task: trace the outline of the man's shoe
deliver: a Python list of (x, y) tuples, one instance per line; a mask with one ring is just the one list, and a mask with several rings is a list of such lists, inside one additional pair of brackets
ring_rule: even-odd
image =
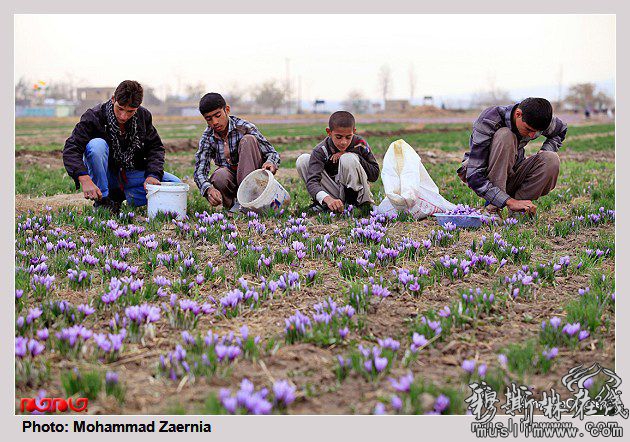
[(230, 213), (235, 213), (240, 211), (241, 210), (241, 206), (237, 199), (234, 203), (233, 205), (229, 210)]
[(356, 207), (358, 204), (358, 191), (348, 187), (345, 187), (344, 192), (344, 197), (345, 201), (344, 202), (349, 205), (352, 205)]
[(95, 201), (94, 206), (95, 209), (102, 208), (106, 210), (111, 214), (116, 216), (120, 213), (121, 203), (113, 201), (109, 196), (101, 198), (100, 200)]

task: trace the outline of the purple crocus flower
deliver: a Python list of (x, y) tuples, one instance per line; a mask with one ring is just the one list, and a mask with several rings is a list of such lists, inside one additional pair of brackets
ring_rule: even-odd
[(413, 381), (413, 374), (409, 371), (408, 374), (403, 376), (397, 380), (394, 378), (387, 378), (394, 389), (400, 392), (408, 392)]
[(450, 316), (451, 315), (451, 311), (449, 307), (450, 306), (445, 306), (443, 309), (439, 310), (438, 315), (445, 318)]
[(475, 362), (475, 361), (471, 359), (469, 360), (464, 360), (461, 367), (464, 371), (470, 374), (472, 374), (475, 368), (476, 363)]
[(557, 317), (552, 317), (549, 322), (551, 326), (555, 329), (557, 329), (561, 323), (561, 319)]
[(388, 362), (387, 358), (383, 357), (376, 357), (374, 360), (374, 365), (376, 369), (376, 371), (380, 373), (382, 371), (387, 367)]
[(423, 336), (425, 335), (421, 335), (416, 332), (414, 332), (412, 339), (411, 350), (412, 352), (416, 352), (420, 347), (424, 347), (428, 342), (428, 340)]
[(386, 413), (384, 404), (380, 402), (376, 404), (373, 414), (376, 415), (383, 415)]
[(41, 309), (37, 307), (33, 308), (30, 308), (28, 313), (26, 317), (26, 322), (27, 324), (31, 324), (35, 319), (39, 318), (42, 314), (43, 313)]
[(507, 356), (504, 354), (499, 354), (497, 357), (499, 363), (503, 369), (506, 369), (507, 367), (507, 361), (508, 363)]
[(450, 399), (446, 396), (444, 394), (440, 394), (437, 398), (434, 405), (434, 410), (439, 413), (442, 414), (450, 405)]
[(401, 398), (396, 395), (393, 395), (391, 399), (391, 403), (392, 407), (395, 411), (399, 411), (402, 409), (403, 403)]
[(343, 329), (339, 329), (338, 331), (341, 339), (345, 339), (349, 333), (349, 331), (348, 327), (344, 327)]
[(21, 336), (17, 336), (15, 339), (15, 356), (22, 358), (26, 355), (27, 351), (27, 339)]
[(45, 347), (44, 345), (37, 341), (33, 339), (28, 340), (27, 348), (29, 353), (34, 357), (40, 354), (44, 351)]
[(219, 360), (219, 361), (223, 361), (223, 360), (227, 355), (228, 350), (227, 346), (220, 344), (215, 346), (215, 352)]
[(181, 335), (184, 342), (189, 345), (193, 345), (195, 342), (195, 340), (193, 336), (187, 331), (182, 331)]
[(581, 341), (589, 337), (590, 335), (589, 331), (587, 330), (581, 330), (578, 335), (578, 340)]
[(285, 407), (292, 403), (295, 399), (295, 387), (291, 385), (288, 381), (284, 380), (280, 380), (275, 382), (273, 386), (273, 390), (276, 403), (282, 403)]
[(486, 374), (487, 369), (487, 365), (485, 364), (480, 364), (478, 368), (478, 375), (482, 378), (484, 378)]
[(86, 316), (88, 316), (94, 313), (95, 311), (95, 309), (86, 304), (81, 304), (77, 306), (77, 310), (80, 312), (81, 312)]
[(44, 329), (37, 330), (36, 334), (37, 338), (37, 339), (42, 341), (47, 340), (49, 336), (49, 332), (47, 328), (42, 328)]
[(382, 339), (378, 339), (378, 343), (381, 347), (386, 348), (388, 348), (394, 351), (397, 351), (400, 347), (400, 343), (392, 338), (388, 337), (389, 338)]
[(237, 399), (234, 397), (228, 396), (221, 400), (222, 404), (228, 413), (234, 414), (236, 412), (237, 406)]
[(118, 383), (118, 375), (117, 373), (112, 371), (107, 371), (105, 379), (107, 384), (113, 385)]
[(559, 348), (555, 347), (551, 349), (547, 351), (548, 350), (544, 350), (542, 353), (544, 357), (548, 360), (554, 359), (558, 354), (558, 349)]
[(564, 333), (571, 337), (578, 333), (580, 329), (581, 328), (579, 323), (576, 323), (572, 324), (566, 324), (563, 329), (563, 333)]

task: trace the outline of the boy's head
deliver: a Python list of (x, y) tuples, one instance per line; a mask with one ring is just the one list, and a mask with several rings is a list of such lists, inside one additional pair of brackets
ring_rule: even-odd
[(515, 122), (517, 129), (522, 136), (531, 137), (536, 136), (536, 133), (545, 130), (551, 123), (553, 111), (551, 103), (547, 100), (543, 98), (527, 98), (518, 104), (514, 114)]
[(201, 99), (199, 105), (199, 110), (206, 121), (209, 127), (211, 127), (217, 132), (224, 132), (228, 127), (229, 123), (228, 119), (230, 108), (223, 97), (217, 93), (206, 93)]
[(120, 124), (124, 124), (136, 113), (142, 102), (143, 98), (143, 88), (137, 81), (125, 80), (118, 85), (111, 99), (114, 105), (114, 114), (117, 120)]
[(352, 141), (353, 137), (356, 132), (354, 116), (350, 112), (344, 111), (337, 111), (332, 114), (329, 119), (329, 123), (326, 131), (335, 146), (339, 151), (344, 152), (348, 147)]

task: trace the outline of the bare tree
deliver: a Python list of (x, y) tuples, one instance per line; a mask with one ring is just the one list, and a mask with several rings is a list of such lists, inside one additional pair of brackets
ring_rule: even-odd
[(15, 86), (15, 104), (26, 104), (32, 97), (32, 82), (28, 79), (24, 77), (20, 77), (18, 81)]
[(382, 65), (379, 71), (378, 78), (379, 90), (383, 99), (384, 103), (390, 95), (393, 88), (393, 83), (391, 71), (390, 66), (386, 64)]
[(277, 80), (270, 80), (263, 83), (256, 88), (254, 92), (254, 98), (256, 103), (261, 106), (267, 108), (271, 108), (273, 114), (276, 114), (278, 109), (282, 106), (285, 101), (285, 88), (277, 84)]
[(195, 84), (189, 84), (185, 85), (184, 89), (186, 90), (184, 94), (187, 100), (198, 100), (205, 94), (206, 90), (205, 83), (199, 82)]
[(369, 100), (365, 99), (364, 95), (362, 91), (357, 89), (354, 89), (349, 92), (346, 99), (342, 102), (342, 106), (349, 111), (355, 113), (364, 113), (368, 111), (370, 106)]
[(410, 102), (414, 100), (417, 82), (416, 72), (415, 71), (415, 67), (413, 63), (411, 63), (409, 67), (408, 76), (409, 74), (409, 91), (410, 95), (409, 96)]
[(507, 104), (512, 101), (508, 91), (500, 88), (496, 85), (496, 80), (494, 75), (489, 75), (486, 89), (473, 94), (471, 101), (472, 107), (483, 107), (503, 104)]
[(504, 105), (509, 103), (513, 100), (510, 96), (508, 91), (496, 87), (491, 89), (483, 91), (477, 92), (472, 96), (471, 101), (471, 105), (474, 107), (484, 107), (496, 105)]
[(611, 107), (613, 104), (613, 99), (604, 92), (596, 90), (596, 85), (593, 83), (579, 83), (571, 86), (565, 99), (566, 103), (577, 109), (593, 108), (598, 109), (603, 109)]
[(232, 83), (227, 89), (224, 95), (225, 100), (232, 108), (239, 105), (244, 101), (245, 97), (245, 93), (236, 83)]
[(70, 81), (53, 81), (48, 84), (46, 95), (49, 98), (57, 99), (72, 100), (73, 98), (75, 87)]

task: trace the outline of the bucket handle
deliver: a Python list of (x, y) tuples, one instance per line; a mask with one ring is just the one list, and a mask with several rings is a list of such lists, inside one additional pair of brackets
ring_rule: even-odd
[(155, 189), (148, 190), (147, 193), (147, 197), (152, 195), (156, 193), (160, 190), (159, 188), (155, 188)]

